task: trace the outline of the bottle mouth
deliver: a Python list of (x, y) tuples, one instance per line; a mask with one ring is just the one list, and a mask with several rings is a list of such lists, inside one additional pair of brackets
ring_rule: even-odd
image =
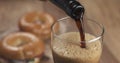
[(73, 19), (79, 20), (79, 18), (83, 16), (85, 11), (84, 7), (82, 6), (78, 6), (73, 10), (72, 14), (71, 14)]
[[(101, 30), (101, 32), (99, 34), (95, 35), (95, 38), (85, 41), (87, 43), (91, 43), (96, 41), (102, 38), (104, 33), (104, 28), (102, 24), (100, 24), (97, 22), (91, 19), (87, 18), (86, 19), (94, 23), (99, 26), (99, 27)], [(52, 28), (52, 32), (51, 32), (57, 39), (65, 41), (72, 42), (68, 40), (63, 38), (60, 38), (59, 35), (58, 36), (54, 30), (54, 25), (55, 25), (60, 22), (63, 21), (68, 20), (66, 19), (70, 19), (71, 18), (67, 16), (67, 17), (62, 18), (58, 20), (53, 24), (51, 30)], [(66, 31), (66, 33), (67, 33), (67, 32)], [(69, 32), (68, 31), (68, 33), (69, 33)], [(64, 34), (64, 33), (63, 32), (63, 34)], [(92, 34), (91, 33), (91, 35), (92, 35)], [(94, 36), (94, 35), (93, 34), (93, 36)]]

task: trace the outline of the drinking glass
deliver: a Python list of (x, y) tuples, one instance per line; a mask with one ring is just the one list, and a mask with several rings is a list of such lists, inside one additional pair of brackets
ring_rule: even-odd
[[(53, 57), (54, 63), (99, 63), (100, 58), (101, 56), (102, 50), (102, 46), (103, 38), (104, 30), (103, 26), (95, 21), (88, 18), (85, 18), (84, 21), (84, 29), (86, 41), (85, 40), (86, 46), (86, 48), (81, 48), (80, 45), (80, 38), (79, 31), (74, 20), (73, 19), (69, 17), (65, 17), (65, 18), (60, 19), (57, 21), (52, 25), (51, 40), (51, 46)], [(56, 32), (56, 28), (58, 29)], [(59, 24), (59, 28), (58, 26)]]

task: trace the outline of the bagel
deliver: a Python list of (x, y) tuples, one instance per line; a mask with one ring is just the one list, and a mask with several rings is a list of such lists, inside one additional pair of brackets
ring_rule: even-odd
[[(20, 30), (32, 33), (41, 38), (42, 39), (46, 39), (50, 38), (51, 34), (51, 28), (52, 24), (56, 21), (54, 19), (50, 14), (42, 12), (31, 12), (25, 15), (20, 19), (19, 26)], [(57, 30), (58, 28), (59, 27), (54, 28)]]
[(44, 44), (43, 41), (42, 41), (37, 37), (34, 35), (30, 33), (24, 32), (15, 32), (17, 33), (13, 33), (9, 34), (2, 39), (0, 43), (0, 55), (5, 58), (17, 60), (31, 59), (35, 57), (40, 56), (43, 54), (45, 46), (44, 48)]

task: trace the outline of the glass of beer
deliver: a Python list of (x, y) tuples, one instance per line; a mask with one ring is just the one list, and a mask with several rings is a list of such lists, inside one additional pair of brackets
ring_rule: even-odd
[[(56, 22), (53, 24), (52, 29), (51, 45), (52, 52), (53, 56), (54, 63), (99, 63), (100, 58), (102, 53), (102, 45), (103, 39), (104, 29), (102, 25), (93, 20), (86, 18), (84, 21), (84, 26), (85, 38), (86, 48), (81, 48), (80, 45), (80, 40), (81, 42), (79, 31), (74, 20), (73, 19), (69, 17), (65, 17), (65, 18), (60, 19)], [(59, 23), (59, 27), (57, 32), (55, 29), (58, 25)]]

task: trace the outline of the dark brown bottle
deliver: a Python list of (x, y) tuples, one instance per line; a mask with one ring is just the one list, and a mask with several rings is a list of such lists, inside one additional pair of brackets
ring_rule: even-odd
[(85, 35), (83, 27), (84, 23), (83, 22), (83, 17), (85, 9), (84, 8), (80, 3), (75, 0), (50, 0), (50, 1), (65, 11), (70, 17), (74, 19), (79, 30), (80, 34), (80, 38), (81, 40), (80, 45), (83, 49), (84, 48), (86, 47), (85, 40)]
[(79, 11), (80, 16), (82, 12), (83, 13), (84, 12), (84, 8), (80, 3), (75, 0), (50, 0), (50, 1), (62, 9), (70, 16), (74, 19), (79, 19), (77, 11), (78, 13)]

